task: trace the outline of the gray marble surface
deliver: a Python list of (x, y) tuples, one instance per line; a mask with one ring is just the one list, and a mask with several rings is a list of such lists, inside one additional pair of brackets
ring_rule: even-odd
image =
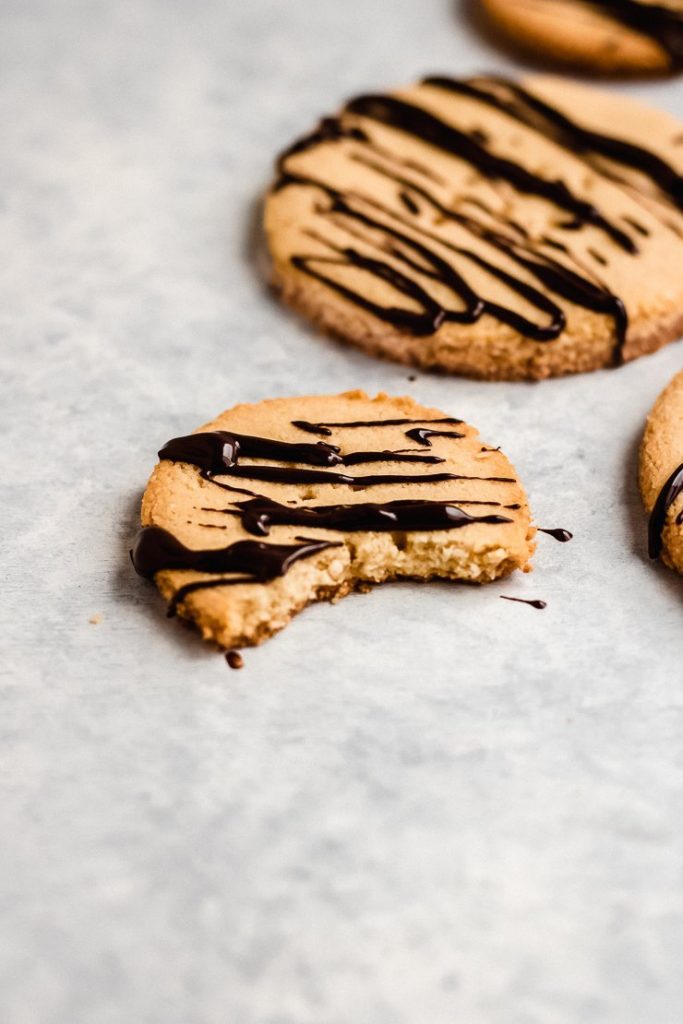
[[(683, 700), (680, 580), (646, 560), (643, 517), (634, 481), (636, 449), (645, 412), (683, 359), (680, 345), (620, 370), (537, 385), (492, 385), (406, 372), (319, 337), (272, 302), (258, 278), (250, 238), (255, 206), (277, 148), (348, 94), (439, 70), (454, 73), (515, 66), (476, 34), (450, 0), (5, 0), (0, 4), (2, 297), (3, 562), (0, 733), (0, 1018), (4, 1024), (669, 1024), (680, 1024), (683, 1001)], [(361, 386), (413, 395), (470, 420), (512, 456), (528, 486), (539, 523), (574, 530), (570, 546), (541, 537), (534, 575), (480, 590), (404, 584), (308, 611), (233, 673), (188, 630), (167, 621), (154, 589), (132, 575), (127, 555), (141, 492), (160, 444), (237, 401)], [(620, 87), (680, 113), (683, 85), (660, 82)], [(498, 600), (502, 592), (547, 599), (545, 613)]]

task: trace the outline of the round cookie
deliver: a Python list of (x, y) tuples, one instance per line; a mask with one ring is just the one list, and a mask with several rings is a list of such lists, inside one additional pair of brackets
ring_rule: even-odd
[(657, 1), (647, 0), (525, 0), (479, 0), (492, 26), (511, 42), (527, 52), (547, 57), (572, 66), (605, 74), (616, 73), (649, 73), (679, 70), (683, 61), (683, 2), (679, 0)]
[(287, 624), (292, 616), (313, 601), (339, 598), (352, 590), (396, 578), (445, 579), (486, 582), (529, 567), (534, 533), (525, 493), (505, 455), (482, 443), (475, 428), (406, 397), (369, 396), (356, 391), (334, 396), (277, 399), (230, 409), (195, 433), (166, 443), (143, 497), (141, 530), (131, 555), (138, 573), (154, 580), (173, 611), (194, 622), (204, 637), (228, 648), (259, 643)]
[(624, 98), (554, 78), (534, 78), (521, 85), (500, 78), (480, 77), (463, 80), (432, 77), (420, 84), (385, 95), (360, 96), (293, 145), (278, 160), (278, 174), (265, 202), (265, 224), (275, 284), (284, 299), (326, 330), (376, 354), (410, 364), (488, 379), (537, 379), (607, 366), (651, 352), (677, 337), (683, 325), (683, 278), (678, 270), (683, 254), (683, 125), (670, 116)]
[(639, 477), (641, 491), (646, 509), (650, 515), (649, 526), (649, 553), (652, 558), (660, 557), (669, 566), (683, 573), (683, 372), (680, 372), (658, 398), (648, 418), (640, 450)]

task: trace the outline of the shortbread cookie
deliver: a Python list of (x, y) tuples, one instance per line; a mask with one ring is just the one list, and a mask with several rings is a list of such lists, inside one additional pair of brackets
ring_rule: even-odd
[(490, 379), (532, 379), (596, 369), (651, 352), (677, 337), (683, 326), (683, 181), (683, 125), (667, 114), (563, 80), (537, 77), (522, 85), (488, 76), (462, 80), (433, 78), (391, 94), (361, 96), (289, 148), (278, 161), (278, 176), (266, 200), (265, 223), (275, 282), (285, 300), (327, 330), (371, 351), (410, 364)]
[(527, 51), (578, 67), (602, 73), (647, 73), (680, 70), (683, 63), (683, 0), (558, 0), (479, 0), (492, 24), (512, 42)]
[(683, 573), (683, 372), (680, 372), (658, 398), (648, 419), (641, 447), (639, 472), (641, 493), (649, 515), (649, 553), (652, 558), (660, 557), (669, 566)]
[(460, 420), (406, 398), (375, 397), (356, 391), (334, 396), (278, 399), (232, 408), (195, 433), (165, 444), (142, 501), (142, 528), (131, 555), (137, 572), (154, 580), (174, 611), (194, 621), (204, 637), (228, 648), (257, 644), (287, 624), (292, 616), (313, 601), (338, 598), (361, 586), (398, 578), (445, 579), (486, 582), (529, 567), (534, 532), (525, 493), (505, 455), (480, 441), (477, 431)]

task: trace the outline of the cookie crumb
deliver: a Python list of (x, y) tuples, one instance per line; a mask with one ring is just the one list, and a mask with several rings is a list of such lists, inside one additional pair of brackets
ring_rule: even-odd
[(244, 661), (239, 651), (234, 650), (230, 650), (225, 654), (225, 658), (230, 668), (236, 670), (241, 669), (244, 665)]
[(97, 613), (90, 616), (88, 620), (90, 624), (96, 625), (101, 623), (103, 617), (101, 613)]

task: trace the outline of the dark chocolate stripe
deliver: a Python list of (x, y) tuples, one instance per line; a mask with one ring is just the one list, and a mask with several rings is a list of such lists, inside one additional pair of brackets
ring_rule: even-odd
[(683, 65), (683, 13), (659, 4), (641, 3), (636, 0), (589, 0), (589, 6), (605, 8), (613, 19), (655, 40), (668, 55), (672, 67), (679, 68)]
[(332, 545), (328, 542), (317, 540), (308, 540), (298, 545), (280, 545), (257, 541), (238, 541), (224, 548), (200, 550), (188, 549), (171, 533), (157, 526), (143, 527), (137, 536), (130, 554), (137, 573), (151, 579), (156, 573), (163, 570), (190, 570), (208, 573), (239, 573), (258, 581), (266, 581), (284, 574), (293, 562)]
[(242, 478), (261, 480), (266, 482), (295, 485), (300, 484), (339, 484), (362, 488), (395, 484), (406, 484), (415, 485), (437, 483), (453, 480), (469, 480), (490, 481), (502, 483), (514, 483), (516, 479), (490, 476), (471, 476), (444, 472), (428, 474), (389, 474), (355, 475), (341, 473), (334, 471), (297, 469), (275, 466), (255, 464), (255, 465), (236, 466), (229, 470), (230, 475)]
[[(427, 464), (439, 464), (445, 462), (444, 458), (432, 455), (383, 450), (384, 451), (354, 452), (344, 455), (341, 461), (343, 465), (348, 466), (379, 462), (416, 463)], [(462, 437), (463, 435), (449, 435)], [(409, 431), (406, 436), (411, 436)]]
[(209, 473), (221, 473), (237, 465), (239, 456), (255, 458), (273, 459), (278, 461), (327, 466), (340, 464), (342, 460), (337, 447), (323, 442), (312, 444), (290, 443), (267, 438), (224, 431), (212, 431), (197, 433), (172, 439), (158, 453), (160, 459), (190, 463)]
[(306, 507), (293, 507), (281, 504), (264, 496), (235, 504), (242, 517), (242, 523), (247, 532), (258, 535), (267, 535), (273, 525), (301, 526), (346, 532), (369, 531), (428, 531), (460, 528), (474, 523), (503, 524), (512, 522), (511, 518), (496, 514), (474, 517), (450, 501), (398, 500), (380, 504), (368, 503)]
[(352, 452), (342, 456), (338, 447), (321, 442), (314, 444), (293, 443), (223, 431), (215, 431), (192, 434), (170, 440), (158, 453), (160, 460), (185, 462), (195, 465), (207, 474), (219, 475), (233, 469), (238, 464), (238, 457), (269, 458), (285, 462), (305, 463), (323, 466), (344, 465), (348, 466), (379, 462), (438, 464), (444, 462), (444, 458), (422, 454), (388, 451)]
[(273, 544), (262, 541), (238, 541), (224, 548), (199, 550), (189, 549), (169, 532), (157, 526), (147, 526), (138, 533), (130, 554), (135, 570), (144, 577), (152, 579), (157, 572), (167, 570), (191, 570), (211, 574), (235, 573), (236, 577), (221, 580), (195, 581), (180, 588), (175, 594), (169, 609), (170, 614), (188, 594), (204, 588), (257, 582), (263, 583), (285, 574), (296, 561), (337, 545), (333, 542), (300, 538), (302, 543), (292, 545)]
[(441, 431), (424, 428), (415, 428), (410, 430), (406, 431), (406, 436), (411, 439), (427, 447), (431, 447), (431, 442), (428, 438), (435, 437), (444, 437), (457, 439), (461, 439), (465, 437), (464, 433), (457, 432)]
[[(663, 532), (666, 522), (667, 513), (669, 509), (683, 491), (683, 462), (672, 473), (666, 481), (659, 494), (650, 515), (648, 529), (648, 546), (650, 558), (655, 559), (661, 554), (663, 543)], [(680, 521), (680, 515), (676, 521)]]
[(392, 419), (327, 422), (314, 423), (303, 420), (292, 420), (292, 425), (306, 432), (330, 437), (333, 431), (329, 428), (341, 428), (348, 429), (353, 428), (394, 426), (429, 423), (446, 424), (460, 424), (462, 420), (450, 417), (431, 419), (424, 418), (420, 419), (400, 418)]

